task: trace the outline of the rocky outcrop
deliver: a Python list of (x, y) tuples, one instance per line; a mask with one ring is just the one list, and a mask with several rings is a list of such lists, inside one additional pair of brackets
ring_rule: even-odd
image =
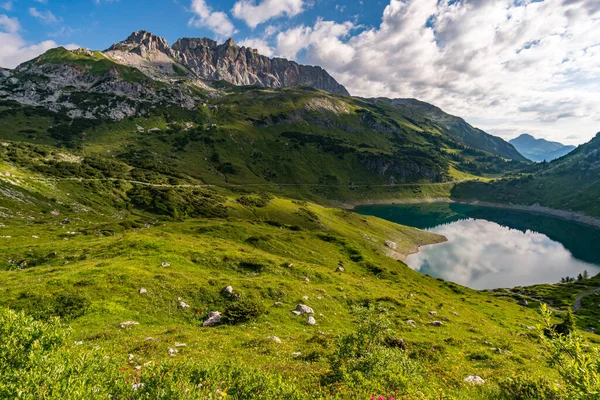
[(0, 81), (0, 96), (24, 104), (44, 107), (53, 111), (63, 111), (73, 118), (106, 118), (117, 120), (132, 116), (142, 116), (152, 107), (163, 105), (174, 105), (190, 109), (197, 104), (193, 91), (184, 85), (175, 85), (171, 87), (160, 87), (151, 79), (138, 72), (139, 76), (138, 82), (127, 77), (128, 70), (115, 63), (103, 73), (91, 73), (94, 54), (86, 54), (90, 50), (79, 49), (69, 52), (75, 55), (89, 57), (89, 65), (82, 63), (72, 63), (67, 59), (64, 63), (46, 62), (42, 56), (15, 69), (12, 77)]
[(259, 54), (257, 50), (237, 45), (231, 38), (221, 45), (213, 40), (205, 38), (185, 38), (177, 40), (172, 47), (163, 39), (145, 31), (138, 31), (129, 36), (126, 40), (110, 47), (106, 52), (113, 52), (117, 51), (134, 53), (144, 58), (154, 56), (158, 53), (162, 53), (191, 71), (197, 78), (207, 81), (226, 81), (237, 86), (256, 86), (274, 88), (278, 88), (294, 86), (307, 86), (337, 94), (349, 96), (349, 92), (323, 69), (319, 67), (301, 65), (295, 62), (280, 58), (270, 58)]

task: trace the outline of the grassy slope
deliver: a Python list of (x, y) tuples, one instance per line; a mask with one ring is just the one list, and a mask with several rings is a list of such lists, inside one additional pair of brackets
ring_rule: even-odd
[(484, 201), (528, 205), (538, 203), (546, 207), (578, 212), (594, 217), (600, 217), (600, 203), (598, 199), (600, 192), (600, 177), (598, 173), (600, 144), (600, 135), (590, 142), (581, 146), (568, 155), (549, 163), (544, 163), (533, 167), (529, 173), (521, 177), (487, 183), (468, 183), (457, 186), (452, 193), (453, 196), (462, 199), (476, 199)]
[[(24, 107), (4, 110), (1, 116), (0, 138), (52, 145), (60, 144), (78, 147), (80, 154), (117, 158), (135, 166), (150, 168), (147, 162), (167, 166), (173, 176), (184, 177), (190, 181), (221, 185), (260, 185), (282, 195), (319, 201), (341, 199), (355, 203), (376, 199), (447, 197), (452, 185), (428, 186), (385, 186), (392, 182), (399, 184), (450, 181), (473, 179), (483, 170), (495, 174), (516, 166), (490, 154), (465, 148), (431, 126), (420, 128), (392, 112), (380, 111), (374, 106), (360, 101), (341, 98), (303, 89), (272, 91), (251, 89), (236, 91), (193, 112), (177, 110), (155, 110), (150, 118), (107, 123), (87, 122), (78, 130), (49, 113)], [(49, 126), (59, 124), (66, 127), (49, 131)], [(137, 132), (137, 124), (146, 129), (144, 133)], [(191, 123), (193, 127), (186, 130), (185, 123)], [(153, 128), (160, 128), (159, 132), (147, 132)], [(286, 184), (303, 185), (289, 188)]]
[[(72, 223), (62, 226), (60, 220), (67, 215), (40, 214), (33, 210), (19, 218), (5, 218), (2, 233), (13, 237), (0, 240), (0, 252), (12, 259), (39, 260), (24, 270), (1, 272), (0, 303), (38, 315), (46, 315), (48, 306), (62, 294), (75, 294), (91, 301), (84, 315), (71, 321), (73, 341), (83, 340), (85, 350), (99, 345), (102, 352), (125, 363), (129, 353), (144, 361), (164, 359), (176, 342), (188, 344), (175, 357), (210, 357), (214, 360), (239, 359), (250, 365), (299, 379), (307, 393), (319, 394), (318, 376), (327, 370), (325, 355), (332, 350), (332, 339), (352, 329), (351, 305), (377, 301), (391, 309), (396, 333), (407, 341), (410, 354), (423, 365), (427, 387), (418, 388), (431, 395), (438, 389), (456, 397), (477, 398), (482, 395), (461, 383), (466, 375), (477, 374), (494, 382), (512, 373), (524, 372), (552, 376), (540, 361), (536, 341), (523, 325), (534, 325), (537, 316), (535, 311), (519, 307), (515, 303), (424, 276), (385, 256), (384, 240), (396, 240), (403, 252), (438, 239), (434, 235), (348, 212), (275, 198), (266, 208), (246, 208), (229, 199), (232, 215), (226, 219), (205, 219), (180, 222), (159, 222), (148, 228), (126, 229), (111, 236), (98, 235), (108, 229), (103, 221), (114, 227), (120, 221), (86, 213), (71, 217)], [(208, 311), (221, 310), (229, 302), (220, 292), (226, 285), (232, 285), (236, 292), (257, 296), (268, 308), (268, 314), (246, 325), (199, 328)], [(318, 326), (309, 328), (301, 317), (295, 317), (289, 312), (299, 303), (306, 303), (315, 309)], [(429, 325), (431, 309), (439, 312), (435, 318), (446, 322), (440, 329)], [(125, 330), (119, 329), (119, 322), (137, 320), (141, 325)], [(189, 311), (176, 308), (178, 296), (191, 305)], [(284, 344), (278, 345), (266, 339), (270, 334), (280, 337)], [(324, 339), (320, 346), (310, 340), (324, 331)], [(273, 220), (287, 226), (301, 226), (301, 230), (273, 226)], [(408, 328), (404, 322), (407, 318), (417, 321), (417, 328)], [(346, 273), (334, 272), (340, 260), (345, 264)], [(511, 351), (508, 355), (490, 351), (491, 346)], [(290, 353), (297, 351), (309, 358), (294, 359)], [(361, 262), (351, 261), (350, 256), (358, 254), (365, 259)], [(148, 295), (140, 296), (138, 292), (141, 287), (148, 289)], [(170, 263), (171, 267), (161, 267), (163, 261)], [(273, 306), (276, 301), (284, 303), (281, 307)]]

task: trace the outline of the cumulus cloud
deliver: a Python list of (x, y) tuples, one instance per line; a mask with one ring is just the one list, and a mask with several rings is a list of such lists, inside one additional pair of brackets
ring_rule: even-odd
[(274, 55), (274, 49), (270, 46), (266, 40), (259, 38), (247, 38), (238, 43), (241, 46), (243, 46), (258, 50), (259, 53), (266, 56), (271, 57)]
[[(20, 25), (18, 19), (14, 18), (10, 18), (5, 15), (0, 15), (0, 67), (13, 68), (24, 62), (34, 58), (50, 49), (59, 46), (56, 42), (50, 40), (35, 44), (28, 43), (19, 35)], [(74, 45), (67, 45), (66, 47), (71, 49), (79, 46)]]
[[(501, 131), (508, 138), (527, 131), (553, 139), (560, 139), (574, 132), (562, 132), (562, 121), (578, 124), (575, 129), (587, 129), (600, 121), (600, 67), (600, 3), (596, 0), (546, 0), (542, 2), (505, 0), (391, 0), (383, 12), (381, 24), (375, 28), (357, 30), (352, 22), (337, 23), (320, 19), (312, 26), (293, 27), (277, 35), (277, 52), (291, 58), (301, 57), (302, 61), (321, 64), (356, 96), (414, 97), (437, 104), (448, 111), (479, 122), (487, 129)], [(598, 129), (582, 133), (581, 139), (589, 139)]]
[(292, 17), (302, 13), (305, 9), (305, 4), (304, 0), (263, 0), (259, 4), (254, 0), (239, 0), (234, 5), (232, 9), (232, 13), (234, 17), (245, 21), (249, 27), (254, 28), (265, 21), (285, 15)]
[(231, 36), (237, 32), (233, 24), (230, 20), (226, 13), (218, 11), (213, 11), (207, 4), (205, 0), (192, 0), (191, 7), (191, 11), (196, 15), (190, 19), (188, 25), (196, 27), (204, 27), (209, 29), (220, 37), (224, 37)]
[(12, 33), (17, 32), (20, 28), (20, 26), (19, 22), (17, 18), (9, 18), (8, 16), (4, 15), (0, 15), (0, 30), (1, 30), (5, 32)]

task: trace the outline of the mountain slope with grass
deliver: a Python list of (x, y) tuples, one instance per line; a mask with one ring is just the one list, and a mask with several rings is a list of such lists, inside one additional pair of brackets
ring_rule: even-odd
[[(497, 297), (419, 274), (397, 260), (421, 246), (445, 240), (436, 235), (351, 212), (234, 188), (204, 188), (173, 184), (165, 173), (155, 169), (154, 183), (131, 179), (134, 168), (117, 159), (84, 156), (65, 148), (4, 141), (0, 149), (2, 156), (0, 252), (5, 256), (0, 267), (0, 305), (24, 314), (0, 312), (1, 343), (16, 343), (24, 349), (22, 353), (1, 346), (0, 393), (9, 399), (18, 390), (32, 397), (101, 398), (105, 392), (129, 398), (155, 397), (159, 392), (169, 398), (286, 398), (301, 399), (324, 398), (350, 399), (374, 396), (420, 398), (508, 399), (517, 389), (508, 378), (534, 385), (535, 393), (555, 392), (559, 377), (541, 361), (537, 335), (527, 328), (539, 320), (536, 311), (517, 305), (518, 296)], [(470, 376), (481, 376), (487, 383), (477, 387), (463, 381)], [(214, 312), (220, 312), (221, 325), (204, 326)], [(6, 365), (22, 366), (20, 374)], [(293, 315), (297, 309), (310, 314)]]
[(600, 133), (594, 139), (576, 149), (567, 155), (550, 163), (543, 163), (533, 167), (517, 178), (496, 181), (488, 183), (467, 183), (459, 185), (454, 189), (452, 195), (457, 198), (464, 199), (477, 199), (485, 201), (525, 205), (533, 205), (538, 204), (545, 207), (581, 213), (596, 218), (600, 217), (600, 168)]

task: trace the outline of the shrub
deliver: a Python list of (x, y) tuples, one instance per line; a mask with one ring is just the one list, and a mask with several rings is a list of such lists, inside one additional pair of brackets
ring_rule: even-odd
[(69, 399), (78, 400), (115, 398), (120, 399), (213, 399), (229, 397), (233, 399), (280, 399), (297, 400), (305, 398), (291, 380), (283, 380), (278, 374), (259, 371), (241, 362), (214, 363), (210, 360), (165, 362), (134, 372), (97, 352), (77, 351), (64, 345), (70, 331), (63, 328), (58, 318), (45, 322), (39, 322), (24, 314), (0, 308), (0, 399)]
[(387, 312), (371, 304), (368, 308), (357, 308), (353, 311), (358, 315), (357, 329), (355, 333), (345, 335), (339, 338), (334, 352), (329, 357), (329, 365), (331, 370), (329, 381), (339, 388), (341, 382), (354, 390), (369, 390), (380, 393), (393, 392), (407, 388), (409, 384), (415, 384), (421, 379), (419, 365), (407, 357), (401, 346), (395, 347), (389, 347), (390, 342), (397, 344), (392, 338), (391, 323)]
[(238, 300), (229, 304), (226, 308), (223, 314), (223, 319), (226, 324), (236, 324), (245, 322), (259, 317), (266, 313), (266, 308), (260, 300), (253, 297), (243, 297)]
[(552, 314), (547, 308), (545, 304), (541, 304), (541, 309), (543, 325), (538, 326), (538, 335), (546, 350), (545, 356), (551, 366), (555, 367), (565, 383), (565, 391), (569, 399), (579, 399), (598, 398), (600, 394), (600, 350), (596, 347), (589, 347), (579, 335), (572, 333), (566, 335), (557, 332), (551, 322)]

